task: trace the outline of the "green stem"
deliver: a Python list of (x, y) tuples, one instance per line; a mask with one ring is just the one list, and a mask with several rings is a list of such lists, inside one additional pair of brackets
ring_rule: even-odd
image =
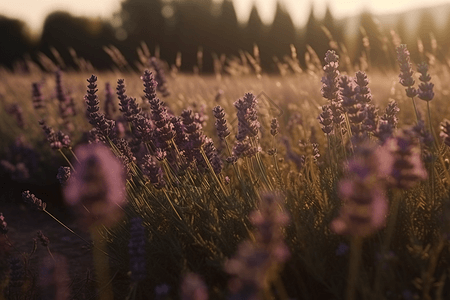
[(415, 102), (414, 97), (411, 97), (415, 113), (417, 125), (419, 122), (419, 117), (417, 107)]
[(74, 167), (71, 163), (69, 159), (67, 157), (60, 148), (59, 150), (58, 148), (58, 150), (60, 153), (64, 158), (67, 162), (73, 171), (75, 171)]
[(97, 275), (98, 283), (98, 287), (101, 291), (99, 294), (99, 300), (113, 300), (114, 296), (111, 288), (109, 285), (109, 267), (108, 256), (105, 251), (106, 247), (106, 241), (102, 237), (97, 226), (91, 230), (91, 236), (94, 243), (98, 245), (98, 248), (94, 248), (93, 253), (94, 267)]
[(383, 260), (388, 250), (394, 233), (396, 220), (397, 220), (399, 206), (401, 194), (401, 190), (394, 190), (394, 194), (393, 199), (391, 205), (388, 223), (386, 233), (385, 239), (381, 249), (381, 260), (378, 264), (376, 268), (374, 288), (375, 295), (376, 299), (380, 299), (380, 296), (382, 293), (381, 289), (383, 288), (381, 282), (381, 276)]
[(347, 300), (355, 300), (356, 285), (357, 285), (359, 269), (361, 260), (361, 256), (362, 244), (363, 240), (362, 237), (354, 236), (351, 240), (351, 252), (348, 278), (346, 296)]

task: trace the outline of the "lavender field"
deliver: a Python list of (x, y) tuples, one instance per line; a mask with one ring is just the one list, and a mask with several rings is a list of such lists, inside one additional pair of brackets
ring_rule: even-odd
[(216, 60), (215, 73), (208, 75), (179, 73), (179, 65), (169, 66), (157, 58), (143, 53), (136, 73), (116, 54), (114, 71), (97, 71), (81, 59), (78, 70), (62, 70), (63, 62), (47, 60), (43, 69), (28, 60), (26, 70), (0, 70), (0, 173), (10, 186), (5, 186), (0, 205), (0, 299), (349, 299), (450, 299), (450, 210), (449, 185), (450, 109), (448, 105), (450, 66), (427, 52), (423, 53), (424, 63), (411, 62), (407, 45), (397, 44), (390, 50), (397, 58), (397, 68), (382, 71), (361, 58), (359, 64), (352, 64), (344, 50), (329, 50), (322, 58), (311, 52), (306, 61), (308, 67), (301, 67), (293, 47), (291, 55), (277, 62), (279, 75), (264, 73), (258, 62), (258, 51), (223, 62)]

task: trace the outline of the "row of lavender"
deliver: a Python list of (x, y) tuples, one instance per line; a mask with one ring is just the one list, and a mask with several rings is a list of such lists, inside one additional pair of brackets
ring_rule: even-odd
[[(185, 109), (176, 117), (157, 96), (157, 84), (151, 72), (145, 71), (142, 77), (144, 96), (150, 107), (149, 113), (143, 112), (135, 98), (127, 96), (123, 79), (118, 80), (117, 93), (122, 119), (112, 120), (108, 109), (100, 113), (96, 76), (89, 77), (86, 97), (87, 117), (93, 128), (88, 135), (89, 144), (81, 145), (73, 153), (70, 139), (66, 134), (52, 130), (43, 119), (40, 123), (51, 147), (63, 155), (70, 167), (61, 167), (57, 175), (63, 185), (66, 201), (76, 213), (82, 227), (91, 232), (94, 258), (104, 266), (95, 263), (101, 298), (106, 299), (114, 294), (136, 297), (145, 287), (142, 282), (150, 281), (156, 288), (156, 298), (168, 297), (169, 286), (184, 299), (207, 299), (207, 286), (216, 298), (251, 299), (300, 297), (312, 299), (325, 295), (341, 298), (345, 290), (346, 298), (390, 299), (402, 293), (404, 299), (440, 297), (449, 293), (445, 274), (448, 262), (445, 208), (450, 176), (445, 158), (445, 145), (449, 144), (450, 122), (442, 123), (443, 144), (439, 143), (431, 123), (430, 102), (434, 95), (426, 63), (418, 66), (421, 83), (416, 91), (407, 48), (403, 45), (397, 49), (401, 70), (400, 81), (414, 105), (416, 124), (410, 128), (397, 130), (399, 108), (395, 102), (390, 102), (384, 115), (378, 117), (378, 107), (373, 103), (365, 72), (356, 72), (356, 79), (338, 73), (338, 56), (332, 51), (326, 52), (322, 94), (330, 103), (322, 107), (319, 120), (327, 141), (324, 159), (320, 160), (319, 145), (313, 142), (313, 133), (309, 134), (311, 153), (305, 157), (295, 154), (285, 138), (286, 150), (277, 146), (278, 119), (272, 118), (269, 135), (261, 136), (256, 97), (250, 92), (234, 103), (237, 113), (238, 126), (232, 147), (224, 111), (219, 105), (213, 109), (217, 136), (221, 142), (217, 148), (204, 132), (205, 120), (201, 114)], [(123, 269), (124, 262), (128, 262), (130, 273), (127, 288), (118, 292), (110, 285), (113, 271)], [(44, 202), (26, 190), (23, 195), (25, 202), (51, 216)], [(416, 96), (427, 102), (429, 129), (422, 119), (415, 102)], [(343, 256), (340, 266), (348, 264), (349, 268), (329, 270), (337, 244), (336, 256)], [(177, 283), (186, 271), (194, 271), (207, 280), (206, 286), (197, 275), (186, 275), (179, 292)], [(285, 160), (277, 157), (281, 152), (298, 167), (293, 177)], [(41, 110), (39, 89), (34, 86), (35, 108)], [(391, 284), (399, 272), (405, 274), (396, 286)], [(7, 234), (7, 225), (2, 217), (2, 233)], [(71, 102), (66, 102), (61, 111), (70, 110)], [(68, 121), (63, 124), (68, 131), (73, 128)], [(273, 145), (270, 149), (261, 149), (263, 145)], [(344, 250), (349, 241), (351, 251)], [(291, 263), (282, 268), (289, 257)], [(228, 281), (228, 293), (223, 284)], [(412, 250), (403, 248), (407, 243)]]

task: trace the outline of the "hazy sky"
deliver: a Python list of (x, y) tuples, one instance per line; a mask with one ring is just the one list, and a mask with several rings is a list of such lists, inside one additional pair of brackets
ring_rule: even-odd
[[(57, 9), (65, 10), (75, 15), (98, 16), (107, 18), (120, 8), (120, 0), (9, 0), (0, 0), (0, 14), (24, 20), (35, 33), (41, 30), (43, 22), (47, 14)], [(377, 1), (373, 0), (280, 0), (285, 6), (291, 14), (294, 22), (298, 26), (303, 26), (307, 19), (311, 3), (313, 3), (318, 17), (322, 16), (325, 11), (326, 4), (329, 2), (333, 15), (337, 18), (358, 14), (361, 10), (366, 9), (375, 14), (384, 13), (393, 13), (402, 11), (413, 8), (423, 7), (445, 3), (450, 3), (450, 0), (434, 0), (430, 1), (418, 0), (381, 0)], [(245, 22), (247, 19), (253, 3), (256, 3), (261, 17), (264, 22), (270, 23), (273, 18), (277, 0), (233, 0), (240, 21)], [(214, 1), (221, 2), (221, 0), (215, 0)]]

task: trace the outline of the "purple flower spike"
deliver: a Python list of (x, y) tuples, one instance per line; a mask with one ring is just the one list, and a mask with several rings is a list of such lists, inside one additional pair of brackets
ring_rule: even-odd
[(266, 193), (261, 196), (260, 210), (253, 212), (250, 216), (252, 224), (256, 227), (255, 238), (255, 243), (248, 240), (240, 244), (236, 255), (225, 263), (225, 271), (232, 276), (229, 282), (229, 289), (232, 295), (230, 299), (259, 299), (258, 294), (265, 289), (269, 287), (270, 279), (274, 277), (273, 271), (286, 262), (289, 257), (289, 251), (283, 240), (282, 228), (287, 225), (289, 218), (285, 212), (280, 209), (281, 200), (274, 194)]
[(237, 109), (238, 127), (238, 133), (236, 136), (237, 141), (243, 141), (247, 137), (253, 137), (257, 135), (259, 131), (260, 124), (258, 120), (256, 107), (258, 102), (255, 96), (251, 93), (246, 93), (243, 98), (238, 99), (234, 104), (235, 108)]
[(334, 50), (329, 50), (326, 52), (325, 59), (326, 64), (323, 68), (325, 75), (323, 76), (321, 81), (323, 85), (321, 91), (323, 97), (327, 99), (331, 102), (338, 101), (339, 95), (339, 73), (338, 69), (339, 63), (339, 57)]
[(230, 136), (230, 130), (229, 132), (228, 127), (225, 118), (225, 114), (223, 109), (220, 105), (215, 107), (214, 106), (213, 112), (214, 116), (216, 119), (215, 124), (217, 132), (218, 135), (221, 140), (224, 140), (229, 134)]
[(271, 122), (271, 128), (270, 132), (272, 136), (275, 136), (280, 132), (278, 131), (279, 127), (279, 123), (277, 119), (278, 118), (273, 118)]
[(150, 155), (148, 154), (144, 156), (144, 162), (142, 166), (143, 173), (149, 178), (151, 183), (155, 186), (156, 189), (161, 189), (165, 187), (166, 183), (164, 179), (164, 174), (161, 168), (158, 164), (157, 161)]
[(33, 83), (32, 86), (32, 100), (34, 109), (38, 110), (39, 109), (45, 108), (45, 105), (41, 90), (41, 87), (39, 83)]
[(440, 137), (442, 138), (444, 143), (449, 147), (450, 147), (450, 121), (446, 119), (441, 123), (441, 128)]
[(419, 145), (414, 133), (408, 130), (404, 130), (396, 136), (389, 139), (385, 144), (386, 149), (390, 152), (394, 159), (393, 168), (390, 174), (389, 181), (392, 186), (401, 189), (410, 189), (420, 181), (427, 179), (427, 173), (425, 168), (421, 159), (421, 153)]
[(431, 76), (427, 73), (428, 71), (428, 64), (424, 63), (420, 63), (417, 68), (418, 72), (422, 75), (418, 78), (421, 82), (419, 85), (418, 93), (418, 97), (423, 100), (426, 101), (430, 101), (434, 98), (434, 94), (433, 90), (434, 84), (430, 82), (431, 78)]
[(117, 110), (117, 108), (114, 102), (113, 92), (111, 88), (111, 86), (109, 82), (105, 83), (105, 96), (104, 109), (106, 118), (111, 119), (112, 119)]
[(410, 62), (410, 53), (407, 48), (407, 47), (404, 43), (397, 48), (397, 60), (399, 64), (400, 68), (400, 76), (399, 74), (400, 82), (404, 87), (407, 87), (406, 90), (407, 97), (414, 98), (417, 94), (417, 89), (413, 88), (415, 81), (412, 76), (414, 72), (412, 70), (412, 65)]
[(144, 87), (145, 98), (149, 101), (153, 100), (153, 99), (157, 98), (156, 93), (157, 85), (158, 85), (156, 81), (154, 80), (153, 73), (148, 70), (145, 70), (143, 76), (141, 76), (141, 79), (144, 83)]
[(57, 177), (57, 178), (61, 184), (65, 184), (68, 180), (69, 179), (71, 174), (71, 170), (70, 167), (66, 167), (60, 166), (58, 170)]
[(46, 207), (46, 203), (41, 200), (35, 196), (36, 195), (29, 193), (31, 192), (27, 190), (22, 193), (22, 198), (24, 201), (26, 203), (31, 207), (36, 210), (44, 211)]
[(339, 234), (345, 234), (363, 237), (370, 235), (385, 225), (386, 215), (388, 208), (387, 201), (385, 195), (386, 187), (382, 179), (389, 173), (392, 168), (392, 156), (384, 149), (370, 145), (362, 144), (358, 149), (353, 159), (349, 161), (348, 171), (350, 176), (340, 181), (339, 186), (339, 194), (343, 202), (339, 216), (332, 222), (331, 227), (333, 231)]
[(109, 137), (113, 137), (111, 136), (115, 131), (114, 129), (115, 125), (115, 121), (107, 119), (103, 114), (99, 113), (99, 102), (98, 97), (96, 94), (98, 90), (96, 82), (97, 82), (97, 78), (95, 75), (91, 75), (91, 76), (87, 81), (89, 82), (88, 87), (87, 93), (84, 98), (87, 105), (87, 111), (89, 123), (93, 125), (98, 131), (100, 133), (105, 137), (103, 138)]

